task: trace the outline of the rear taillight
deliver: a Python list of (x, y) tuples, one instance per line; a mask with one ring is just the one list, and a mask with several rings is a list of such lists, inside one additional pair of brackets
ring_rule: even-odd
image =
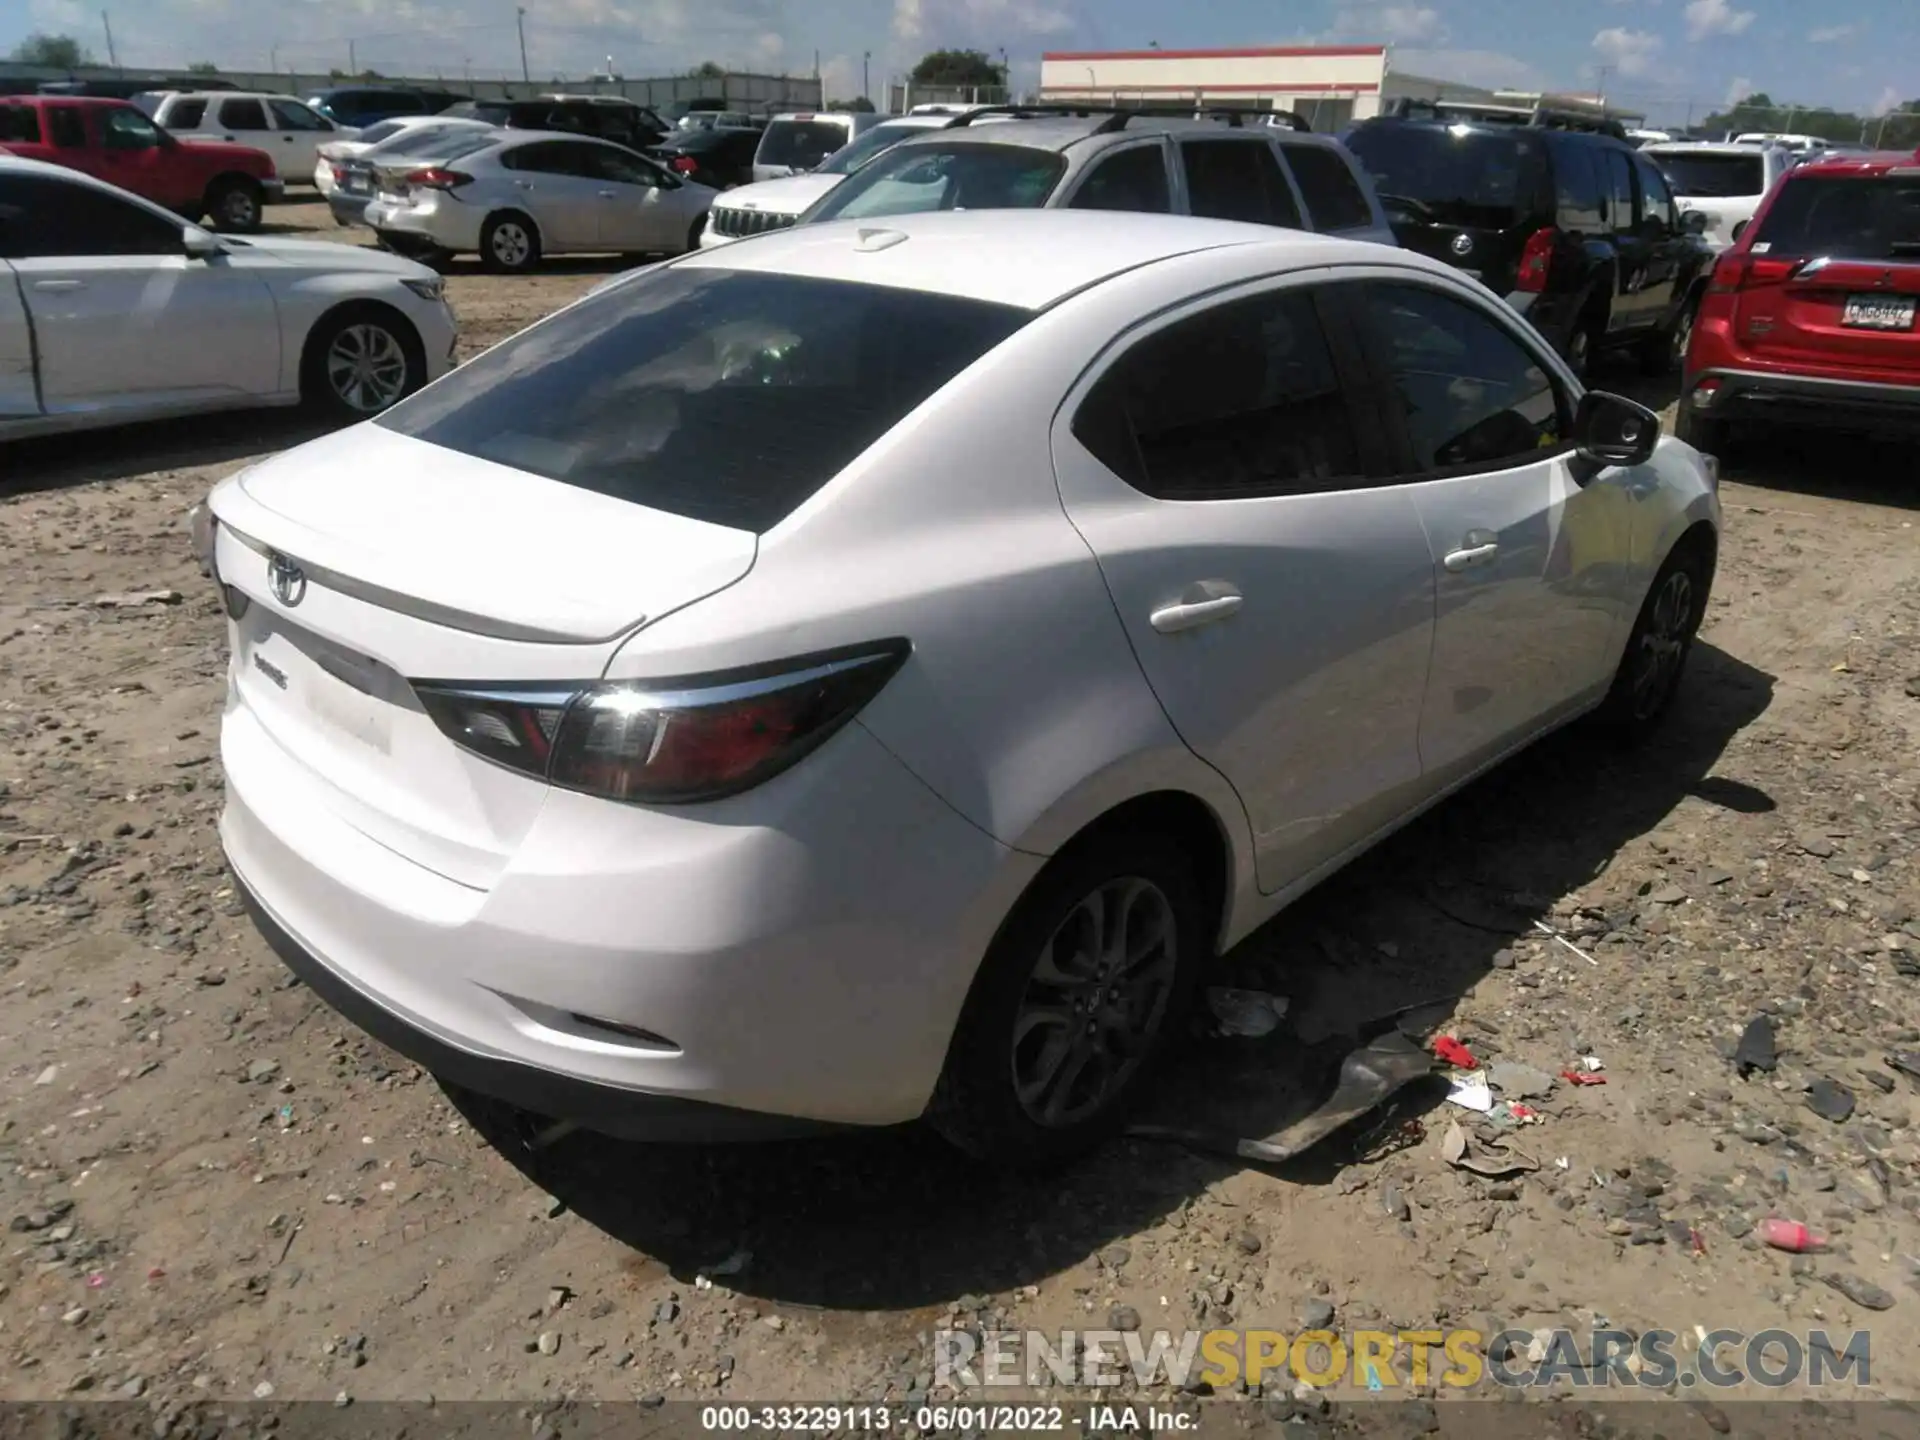
[(437, 167), (428, 167), (410, 172), (405, 178), (405, 183), (413, 187), (451, 191), (472, 182), (473, 177), (465, 173)]
[(1550, 274), (1553, 255), (1559, 236), (1557, 229), (1549, 227), (1534, 232), (1528, 239), (1522, 251), (1515, 288), (1521, 293), (1540, 293), (1546, 290)]
[(1799, 267), (1799, 260), (1752, 256), (1748, 254), (1726, 254), (1716, 263), (1709, 282), (1709, 293), (1734, 293), (1784, 283), (1792, 277)]
[(481, 757), (567, 789), (640, 804), (688, 803), (717, 799), (751, 788), (787, 769), (835, 733), (876, 695), (909, 654), (907, 642), (898, 641), (788, 661), (775, 672), (758, 671), (661, 682), (607, 682), (580, 686), (474, 685), (422, 680), (413, 686), (429, 716), (455, 743)]
[(671, 162), (671, 168), (676, 172), (682, 174), (693, 174), (698, 168), (697, 161), (686, 155), (680, 155), (673, 158)]

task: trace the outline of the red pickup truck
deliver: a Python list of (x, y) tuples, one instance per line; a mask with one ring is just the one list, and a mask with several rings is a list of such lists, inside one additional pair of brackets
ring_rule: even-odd
[(284, 190), (271, 157), (264, 151), (233, 143), (183, 143), (159, 127), (132, 103), (113, 99), (30, 95), (0, 97), (0, 150), (81, 171), (167, 207), (196, 222), (209, 217), (218, 229), (239, 232), (258, 230), (267, 198), (277, 198)]

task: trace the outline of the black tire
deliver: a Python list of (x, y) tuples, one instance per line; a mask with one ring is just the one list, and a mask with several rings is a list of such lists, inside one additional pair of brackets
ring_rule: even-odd
[(688, 233), (686, 248), (687, 252), (698, 250), (700, 246), (700, 239), (706, 224), (706, 218), (704, 214), (692, 222)]
[[(1212, 952), (1212, 926), (1190, 858), (1165, 837), (1135, 829), (1091, 834), (1054, 858), (1004, 922), (985, 959), (962, 1013), (927, 1118), (950, 1143), (978, 1160), (1017, 1169), (1050, 1168), (1081, 1155), (1120, 1130), (1159, 1061), (1185, 1029), (1199, 975)], [(1125, 911), (1135, 925), (1154, 924), (1171, 942), (1171, 956), (1139, 967), (1141, 994), (1114, 1000), (1118, 987), (1092, 970), (1068, 984), (1048, 985), (1037, 972), (1057, 933), (1083, 941), (1090, 914), (1084, 902), (1129, 891)], [(1101, 1082), (1085, 1113), (1062, 1113), (1054, 1124), (1035, 1117), (1033, 1106), (1046, 1110), (1045, 1095), (1022, 1101), (1015, 1065), (1043, 1060), (1057, 1032), (1068, 1050), (1052, 1069), (1070, 1099), (1089, 1068)], [(1030, 1028), (1024, 1049), (1019, 1029), (1031, 989), (1059, 1000), (1060, 1024)], [(1139, 1025), (1132, 1035), (1102, 1035), (1095, 1015)], [(1109, 1039), (1125, 1056), (1076, 1061), (1081, 1050), (1101, 1050)], [(1091, 952), (1073, 951), (1055, 963), (1056, 974)]]
[(1563, 356), (1577, 378), (1584, 382), (1588, 379), (1605, 330), (1605, 315), (1590, 308), (1582, 313), (1569, 329), (1561, 349)]
[[(309, 335), (302, 359), (301, 386), (303, 403), (328, 419), (348, 423), (373, 418), (425, 384), (426, 368), (424, 350), (416, 330), (401, 314), (381, 304), (363, 303), (343, 306), (322, 318)], [(338, 363), (349, 352), (365, 356), (365, 364), (344, 375)]]
[(1701, 416), (1690, 402), (1684, 399), (1679, 404), (1674, 431), (1678, 438), (1704, 452), (1719, 457), (1723, 457), (1727, 447), (1729, 433), (1726, 421)]
[(209, 187), (205, 201), (205, 210), (216, 229), (228, 233), (254, 233), (260, 229), (264, 213), (264, 192), (256, 181), (244, 176), (225, 176), (215, 180)]
[(1617, 740), (1631, 746), (1651, 735), (1673, 704), (1705, 610), (1713, 572), (1711, 549), (1690, 535), (1684, 538), (1657, 572), (1638, 615), (1611, 688), (1596, 715), (1599, 724)]
[(480, 239), (480, 255), (483, 266), (492, 273), (523, 274), (536, 268), (542, 255), (538, 228), (529, 216), (517, 211), (504, 211), (489, 217), (483, 228)]
[(1644, 339), (1640, 344), (1639, 359), (1643, 373), (1651, 377), (1662, 377), (1671, 374), (1683, 366), (1692, 331), (1696, 303), (1691, 297), (1683, 303), (1670, 324), (1662, 326)]

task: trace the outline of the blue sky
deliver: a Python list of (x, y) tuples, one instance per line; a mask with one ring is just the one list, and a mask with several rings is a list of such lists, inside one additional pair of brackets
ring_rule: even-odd
[[(1017, 83), (1031, 83), (1044, 49), (1241, 46), (1345, 40), (1390, 42), (1399, 69), (1466, 82), (1590, 88), (1601, 78), (1616, 99), (1676, 120), (1753, 89), (1800, 102), (1871, 111), (1920, 94), (1920, 0), (1847, 0), (1846, 4), (1809, 5), (1800, 0), (1296, 0), (1212, 0), (1206, 5), (1169, 4), (1167, 0), (525, 0), (532, 66), (544, 75), (589, 73), (611, 55), (621, 74), (667, 74), (711, 57), (735, 68), (810, 71), (817, 51), (832, 94), (856, 94), (868, 51), (874, 87), (934, 46), (959, 44), (1009, 52)], [(519, 67), (513, 0), (0, 0), (0, 51), (34, 28), (73, 34), (104, 54), (101, 4), (111, 10), (116, 46), (123, 64), (177, 65), (200, 59), (264, 69), (276, 53), (282, 68), (344, 66), (350, 37), (359, 63), (391, 72), (506, 73)]]

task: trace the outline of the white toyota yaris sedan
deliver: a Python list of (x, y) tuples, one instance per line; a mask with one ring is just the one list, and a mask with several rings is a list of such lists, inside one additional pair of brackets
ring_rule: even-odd
[(1592, 709), (1628, 733), (1651, 725), (1671, 700), (1714, 574), (1719, 514), (1713, 465), (1631, 401), (1583, 389), (1548, 347), (1475, 281), (1409, 252), (1258, 227), (1151, 215), (988, 212), (804, 228), (640, 271), (495, 348), (375, 421), (304, 446), (223, 481), (204, 536), (232, 615), (222, 840), (262, 930), (287, 963), (348, 1017), (455, 1084), (615, 1134), (700, 1138), (928, 1118), (973, 1153), (1022, 1164), (1069, 1156), (1117, 1126), (1216, 955), (1324, 875), (1529, 740)]

